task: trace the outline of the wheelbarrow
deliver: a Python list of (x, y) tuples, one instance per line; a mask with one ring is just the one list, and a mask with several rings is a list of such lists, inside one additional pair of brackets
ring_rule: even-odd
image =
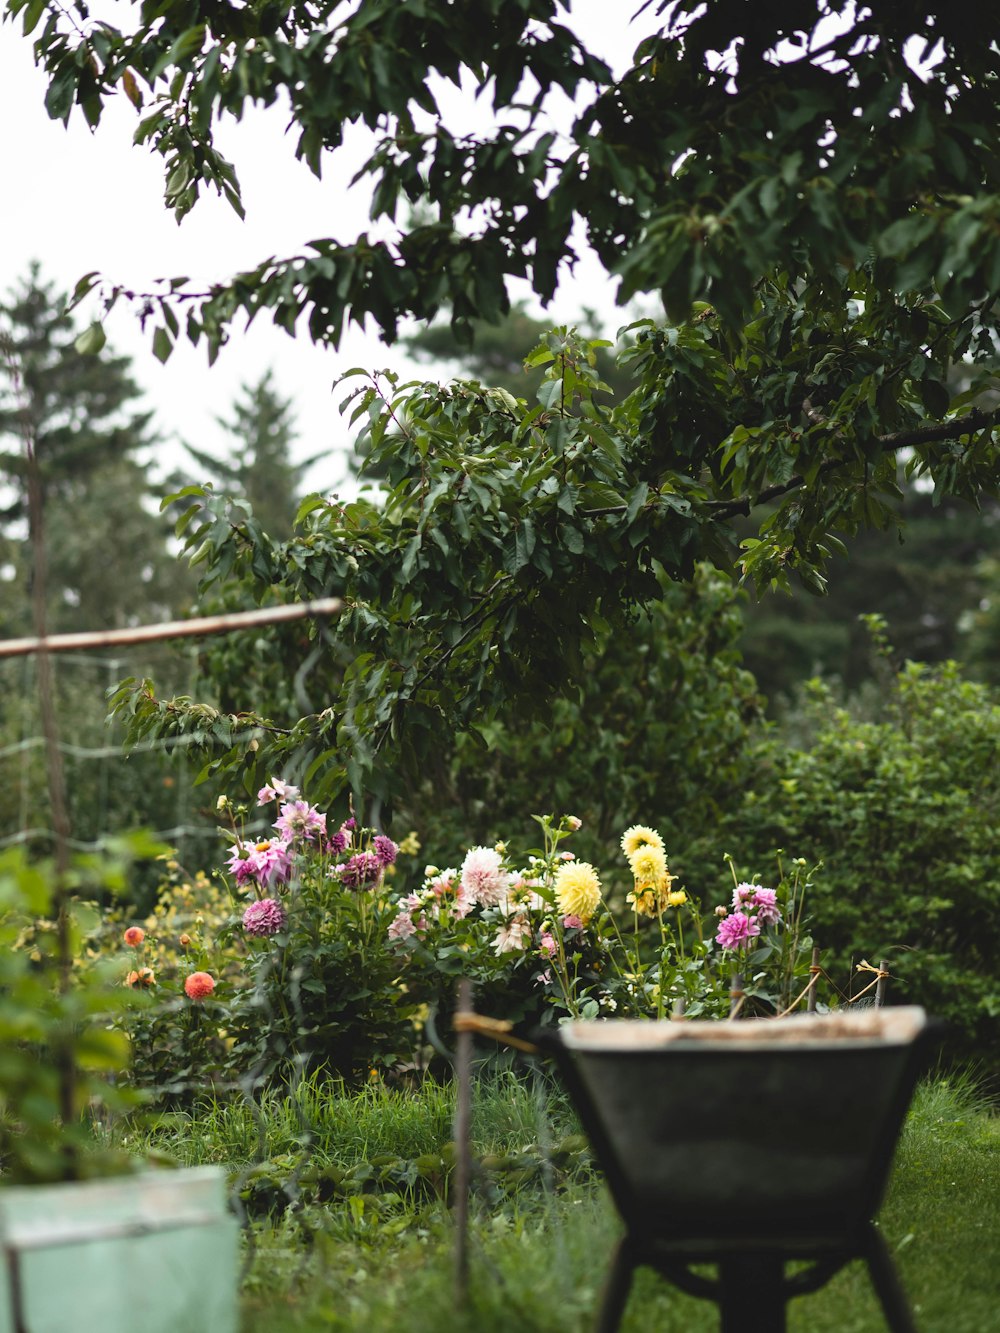
[[(722, 1333), (783, 1333), (789, 1299), (816, 1291), (854, 1258), (866, 1260), (890, 1333), (917, 1333), (893, 1260), (873, 1219), (884, 1195), (896, 1143), (924, 1061), (930, 1024), (919, 1006), (730, 1023), (612, 1020), (569, 1023), (538, 1035), (539, 1046), (554, 1057), (626, 1227), (613, 1256), (596, 1325), (597, 1333), (613, 1333), (622, 1319), (635, 1268), (647, 1264), (678, 1288), (719, 1305)], [(714, 1264), (715, 1278), (696, 1270)]]

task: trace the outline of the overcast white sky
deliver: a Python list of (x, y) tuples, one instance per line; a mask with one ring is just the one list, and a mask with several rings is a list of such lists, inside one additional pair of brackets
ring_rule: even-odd
[[(97, 132), (91, 133), (76, 110), (67, 129), (48, 118), (43, 103), (45, 80), (33, 66), (30, 42), (16, 24), (0, 23), (0, 170), (3, 182), (0, 236), (0, 292), (7, 293), (37, 258), (46, 277), (69, 291), (81, 275), (92, 270), (141, 290), (158, 277), (185, 274), (196, 280), (220, 279), (271, 256), (298, 253), (310, 239), (331, 235), (346, 242), (368, 225), (365, 195), (348, 200), (346, 185), (351, 169), (336, 156), (320, 183), (295, 159), (281, 111), (252, 114), (220, 135), (220, 145), (237, 167), (248, 217), (243, 223), (223, 200), (205, 195), (179, 227), (164, 207), (162, 159), (131, 143), (138, 115), (123, 98), (108, 109)], [(430, 370), (408, 363), (402, 353), (352, 329), (337, 352), (315, 348), (303, 335), (293, 340), (261, 319), (246, 333), (236, 333), (211, 370), (204, 351), (180, 342), (166, 366), (159, 365), (129, 311), (118, 308), (105, 324), (113, 348), (132, 356), (134, 373), (165, 437), (164, 462), (171, 466), (179, 459), (178, 438), (210, 452), (225, 453), (231, 440), (215, 423), (216, 415), (228, 416), (240, 386), (273, 367), (278, 392), (293, 400), (300, 437), (295, 450), (300, 458), (330, 448), (331, 458), (311, 472), (308, 485), (322, 491), (336, 490), (345, 477), (349, 434), (336, 412), (335, 378), (350, 366), (391, 367), (426, 378)], [(608, 61), (624, 64), (643, 35), (625, 17), (630, 11), (600, 0), (575, 0), (573, 24)], [(553, 323), (571, 320), (584, 304), (606, 311), (614, 327), (613, 284), (595, 267), (561, 292), (551, 312)], [(81, 317), (89, 320), (101, 312), (94, 305), (82, 307)]]

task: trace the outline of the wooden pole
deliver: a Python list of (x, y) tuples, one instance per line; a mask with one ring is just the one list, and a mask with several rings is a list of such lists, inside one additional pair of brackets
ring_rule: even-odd
[(819, 960), (820, 956), (820, 951), (818, 947), (813, 947), (810, 968), (810, 979), (811, 983), (807, 1003), (807, 1012), (813, 1014), (817, 1013), (817, 1001), (818, 981), (821, 971)]
[[(69, 844), (71, 831), (57, 717), (52, 666), (46, 650), (39, 653), (36, 669), (40, 713), (46, 753), (47, 785), (55, 844), (53, 888), (51, 909), (56, 919), (56, 949), (57, 983), (62, 1003), (61, 1029), (52, 1052), (58, 1083), (59, 1116), (67, 1133), (77, 1117), (77, 1072), (73, 1029), (67, 1017), (68, 995), (72, 983), (73, 947), (69, 908)], [(0, 339), (0, 349), (9, 369), (20, 420), (25, 465), (28, 515), (28, 541), (32, 556), (31, 599), (35, 639), (44, 646), (47, 634), (47, 558), (43, 485), (37, 456), (34, 417), (10, 339)], [(77, 1154), (71, 1138), (63, 1136), (64, 1178), (75, 1179), (77, 1174)]]
[[(471, 1176), (471, 1098), (473, 1037), (469, 1027), (459, 1024), (456, 1039), (455, 1074), (456, 1080), (456, 1103), (454, 1125), (454, 1137), (456, 1146), (455, 1187), (455, 1216), (456, 1230), (455, 1253), (455, 1305), (460, 1308), (466, 1306), (468, 1295), (468, 1242), (469, 1192)], [(472, 1011), (472, 982), (464, 978), (459, 981), (457, 991), (456, 1018), (470, 1015)]]
[(28, 655), (34, 653), (60, 653), (138, 644), (177, 638), (199, 637), (277, 623), (336, 615), (344, 608), (341, 599), (331, 597), (308, 602), (267, 607), (251, 611), (230, 613), (114, 630), (71, 633), (48, 636), (43, 631), (33, 636), (0, 641), (0, 658)]
[(732, 974), (730, 997), (730, 1005), (729, 1020), (738, 1018), (743, 1005), (745, 997), (743, 975), (737, 971)]
[(879, 974), (877, 980), (875, 994), (875, 1007), (883, 1007), (885, 1000), (885, 996), (889, 971), (889, 964), (888, 960), (880, 959), (879, 964)]

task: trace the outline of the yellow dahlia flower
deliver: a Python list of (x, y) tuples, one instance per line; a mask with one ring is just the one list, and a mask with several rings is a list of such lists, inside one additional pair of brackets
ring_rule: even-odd
[(651, 888), (637, 888), (626, 896), (626, 902), (633, 907), (634, 911), (640, 916), (652, 917), (657, 915), (657, 896)]
[(634, 825), (623, 832), (621, 843), (622, 849), (629, 860), (643, 847), (652, 847), (664, 852), (664, 845), (661, 836), (654, 830), (646, 826)]
[(684, 891), (672, 892), (672, 884), (677, 877), (669, 873), (665, 856), (662, 851), (651, 846), (640, 847), (630, 860), (635, 880), (634, 891), (628, 894), (626, 900), (639, 915), (651, 917), (660, 914), (669, 907), (678, 908), (688, 900)]
[(564, 862), (557, 870), (554, 879), (554, 888), (560, 912), (566, 916), (577, 916), (585, 925), (597, 909), (601, 896), (600, 880), (593, 866), (585, 862)]
[(641, 887), (655, 887), (668, 877), (667, 862), (662, 846), (644, 845), (630, 856), (630, 864), (636, 883)]

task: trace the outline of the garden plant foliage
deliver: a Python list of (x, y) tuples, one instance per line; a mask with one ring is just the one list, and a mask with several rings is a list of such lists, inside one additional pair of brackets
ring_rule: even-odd
[[(353, 790), (360, 810), (390, 809), (450, 744), (488, 749), (496, 717), (548, 718), (554, 693), (577, 686), (602, 646), (627, 633), (672, 584), (691, 584), (709, 564), (767, 590), (800, 582), (822, 592), (827, 563), (861, 525), (894, 525), (900, 468), (934, 496), (997, 494), (996, 410), (981, 406), (995, 358), (1000, 257), (996, 50), (987, 21), (941, 4), (824, 8), (801, 0), (752, 10), (734, 0), (645, 6), (657, 25), (620, 78), (577, 39), (554, 0), (487, 0), (474, 10), (439, 0), (252, 7), (181, 1), (120, 7), (117, 26), (43, 0), (7, 0), (49, 77), (49, 114), (99, 124), (106, 99), (121, 94), (137, 109), (137, 140), (164, 156), (167, 203), (182, 218), (211, 185), (241, 209), (237, 174), (214, 143), (219, 119), (288, 98), (299, 158), (317, 174), (356, 122), (375, 135), (362, 177), (373, 185), (373, 235), (324, 239), (197, 293), (181, 276), (138, 296), (91, 273), (78, 284), (77, 301), (99, 290), (107, 306), (135, 298), (160, 358), (184, 335), (216, 352), (240, 318), (268, 315), (288, 330), (336, 345), (346, 320), (371, 316), (390, 339), (402, 318), (450, 310), (456, 331), (509, 310), (508, 278), (523, 278), (546, 300), (573, 256), (578, 223), (623, 295), (662, 295), (668, 320), (636, 322), (622, 354), (635, 388), (613, 403), (597, 369), (601, 345), (562, 328), (547, 334), (527, 360), (544, 375), (534, 403), (477, 381), (401, 384), (390, 373), (348, 372), (343, 390), (381, 493), (345, 504), (317, 494), (302, 502), (291, 538), (278, 542), (246, 505), (195, 485), (170, 498), (205, 596), (276, 602), (339, 594), (344, 612), (294, 647), (293, 684), (276, 701), (227, 693), (225, 704), (161, 699), (150, 681), (126, 681), (112, 701), (134, 742), (183, 735), (204, 750), (203, 778), (254, 793), (272, 772), (296, 778), (324, 805)], [(808, 753), (777, 744), (761, 750), (727, 849), (752, 862), (778, 844), (832, 863), (818, 918), (836, 949), (918, 948), (923, 1003), (948, 1009), (970, 1032), (991, 1019), (980, 955), (962, 931), (992, 929), (993, 906), (976, 895), (979, 834), (956, 793), (951, 822), (968, 839), (949, 867), (930, 855), (934, 790), (990, 796), (931, 733), (968, 715), (952, 700), (880, 734), (840, 719)], [(455, 130), (437, 102), (439, 87), (465, 81), (492, 113), (486, 128)], [(889, 885), (882, 917), (866, 910), (864, 889), (879, 874)], [(573, 122), (561, 134), (547, 117), (564, 93), (573, 97)], [(99, 355), (104, 335), (95, 325), (80, 346)], [(959, 360), (969, 372), (959, 393), (949, 374)], [(849, 865), (858, 890), (840, 899)], [(406, 199), (423, 207), (400, 224)]]
[[(809, 900), (812, 931), (831, 976), (845, 976), (860, 959), (889, 959), (893, 997), (920, 1004), (949, 1022), (951, 1054), (977, 1057), (995, 1072), (999, 1013), (994, 962), (1000, 945), (1000, 900), (996, 888), (996, 827), (1000, 794), (995, 759), (1000, 738), (1000, 708), (987, 687), (965, 680), (954, 662), (936, 668), (910, 663), (888, 674), (871, 717), (860, 717), (836, 703), (831, 687), (813, 681), (802, 705), (814, 738), (795, 746), (777, 728), (752, 747), (753, 782), (734, 802), (727, 816), (684, 864), (688, 875), (715, 860), (720, 839), (753, 860), (784, 845), (823, 865)], [(888, 653), (882, 629), (875, 625), (876, 643)]]

